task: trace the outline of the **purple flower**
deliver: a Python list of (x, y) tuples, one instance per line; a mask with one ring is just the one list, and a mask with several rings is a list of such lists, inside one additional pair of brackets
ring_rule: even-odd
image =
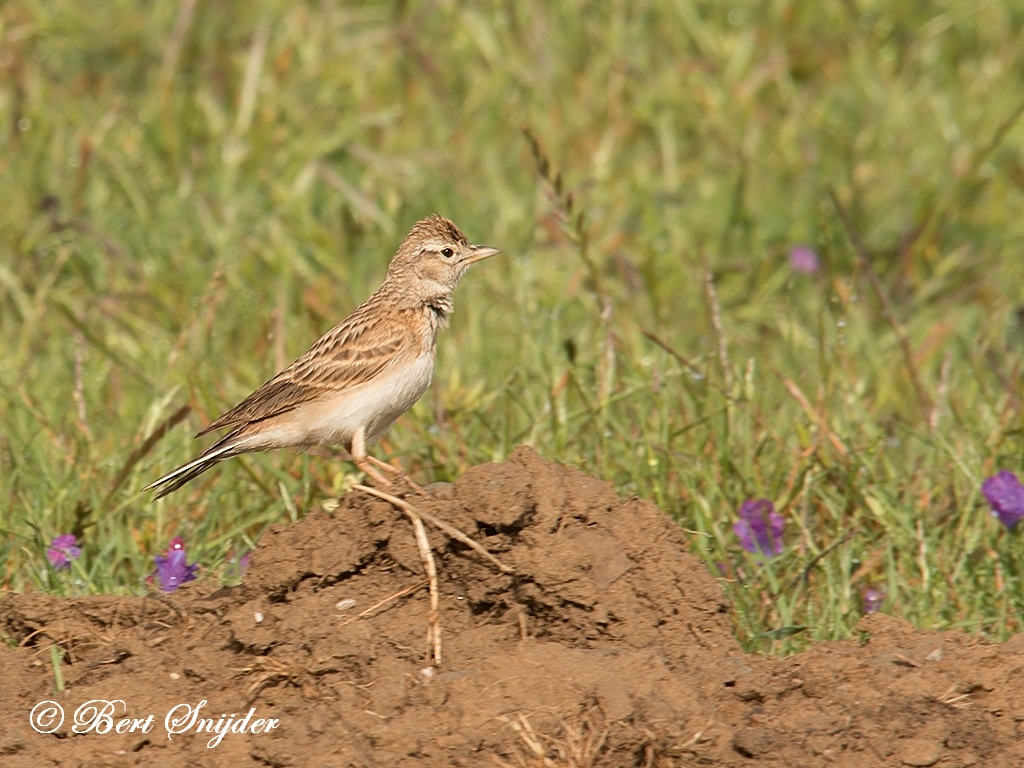
[(775, 511), (773, 503), (767, 499), (757, 499), (744, 502), (739, 512), (740, 519), (734, 525), (734, 532), (740, 540), (741, 545), (747, 552), (760, 553), (770, 556), (781, 554), (783, 550), (782, 536), (785, 519)]
[(76, 560), (81, 554), (81, 549), (76, 545), (77, 539), (75, 535), (71, 534), (64, 534), (55, 537), (52, 541), (50, 546), (47, 550), (46, 555), (51, 565), (55, 570), (68, 569), (70, 568), (72, 560)]
[(993, 515), (997, 517), (1006, 528), (1011, 529), (1024, 517), (1024, 488), (1016, 476), (1011, 472), (1004, 470), (995, 475), (986, 479), (982, 485), (982, 492), (992, 507)]
[(791, 248), (789, 252), (789, 262), (791, 267), (794, 271), (809, 275), (813, 275), (817, 274), (820, 268), (819, 256), (810, 247), (801, 245)]
[(243, 555), (244, 556), (232, 558), (229, 562), (225, 570), (225, 576), (230, 579), (241, 579), (249, 566), (250, 562), (250, 552)]
[(884, 602), (886, 596), (884, 590), (874, 587), (867, 587), (862, 592), (862, 609), (864, 614), (872, 614), (878, 612), (881, 608)]
[(198, 563), (186, 565), (186, 555), (183, 540), (180, 536), (172, 539), (166, 552), (161, 555), (154, 556), (156, 568), (150, 578), (156, 577), (163, 592), (170, 592), (175, 590), (182, 584), (189, 581), (195, 580)]

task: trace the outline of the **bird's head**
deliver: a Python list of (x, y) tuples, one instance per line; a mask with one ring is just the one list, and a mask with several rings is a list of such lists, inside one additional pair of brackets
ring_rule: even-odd
[(436, 213), (415, 224), (400, 246), (388, 269), (388, 280), (401, 280), (404, 285), (424, 300), (450, 295), (471, 265), (501, 252), (498, 248), (481, 245), (473, 245), (452, 221)]

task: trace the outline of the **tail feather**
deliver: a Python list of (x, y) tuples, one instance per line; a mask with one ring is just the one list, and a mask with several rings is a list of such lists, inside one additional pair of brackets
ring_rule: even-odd
[(154, 499), (161, 498), (180, 488), (185, 484), (219, 462), (245, 452), (239, 449), (238, 442), (234, 439), (238, 435), (232, 432), (191, 461), (179, 467), (145, 487), (144, 491), (160, 488)]

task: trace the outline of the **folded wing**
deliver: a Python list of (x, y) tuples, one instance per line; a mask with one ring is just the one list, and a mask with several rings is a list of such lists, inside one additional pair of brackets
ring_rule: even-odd
[(410, 325), (397, 318), (385, 323), (381, 321), (381, 316), (362, 311), (365, 305), (326, 334), (294, 362), (200, 432), (197, 436), (222, 429), (238, 427), (271, 418), (289, 411), (299, 406), (362, 384), (371, 382), (386, 369), (403, 363), (406, 356), (400, 352), (404, 347), (412, 356), (418, 353), (418, 344)]

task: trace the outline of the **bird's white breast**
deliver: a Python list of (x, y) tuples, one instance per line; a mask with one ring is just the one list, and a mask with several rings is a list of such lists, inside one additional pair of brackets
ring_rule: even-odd
[(371, 443), (383, 435), (393, 422), (416, 402), (430, 384), (434, 363), (434, 354), (430, 351), (409, 362), (379, 375), (369, 382), (317, 400), (296, 410), (295, 421), (302, 424), (301, 431), (305, 432), (304, 440), (296, 441), (308, 445), (347, 445), (359, 427), (364, 427), (366, 444)]

